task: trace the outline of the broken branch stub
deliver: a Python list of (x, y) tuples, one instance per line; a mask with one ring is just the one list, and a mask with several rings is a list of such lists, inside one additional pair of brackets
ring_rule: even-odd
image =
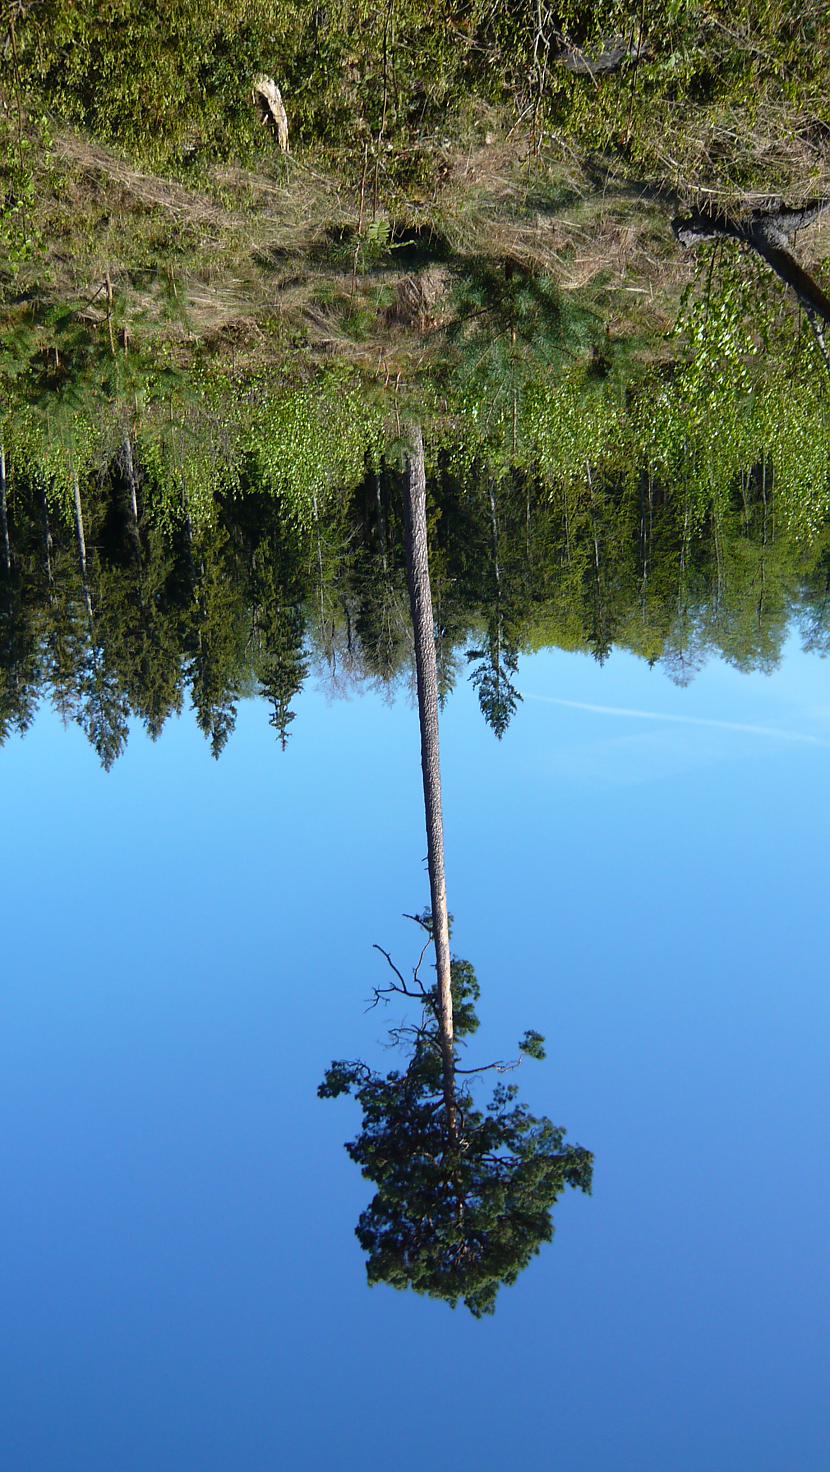
[(263, 74), (255, 78), (252, 87), (253, 99), (259, 108), (263, 121), (272, 125), (275, 129), (280, 149), (284, 153), (289, 152), (289, 132), (287, 116), (279, 88), (275, 81)]

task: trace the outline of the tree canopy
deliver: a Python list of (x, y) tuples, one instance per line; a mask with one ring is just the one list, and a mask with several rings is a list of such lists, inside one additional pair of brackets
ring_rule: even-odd
[[(500, 1063), (469, 1071), (456, 1067), (456, 1126), (449, 1120), (443, 1093), (436, 990), (432, 987), (417, 995), (422, 1016), (415, 1026), (395, 1029), (392, 1038), (408, 1050), (406, 1066), (383, 1074), (360, 1062), (334, 1061), (317, 1091), (324, 1099), (352, 1093), (362, 1110), (362, 1128), (345, 1148), (377, 1191), (358, 1221), (356, 1235), (367, 1256), (367, 1281), (419, 1292), (456, 1306), (461, 1300), (476, 1318), (494, 1311), (500, 1286), (512, 1284), (553, 1234), (552, 1208), (567, 1186), (591, 1191), (593, 1157), (587, 1149), (565, 1143), (565, 1130), (519, 1101), (517, 1084), (499, 1080), (486, 1102), (475, 1099), (475, 1083), (493, 1068), (502, 1074), (515, 1065)], [(477, 1028), (478, 982), (470, 962), (453, 957), (452, 967), (455, 1037), (461, 1047)], [(544, 1056), (541, 1035), (529, 1031), (520, 1044), (520, 1052), (536, 1058)]]

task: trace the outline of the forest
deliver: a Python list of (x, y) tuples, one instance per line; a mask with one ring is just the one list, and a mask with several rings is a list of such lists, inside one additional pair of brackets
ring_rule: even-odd
[[(285, 515), (280, 500), (261, 490), (221, 496), (210, 521), (159, 524), (145, 510), (145, 487), (131, 484), (128, 462), (116, 474), (85, 487), (76, 524), (53, 514), (42, 481), (16, 486), (12, 505), (13, 573), (4, 580), (0, 654), (0, 736), (26, 731), (43, 699), (84, 730), (107, 768), (124, 748), (131, 722), (139, 722), (154, 739), (188, 701), (216, 757), (230, 738), (240, 699), (260, 695), (281, 746), (289, 739), (295, 700), (311, 672), (336, 694), (364, 683), (392, 686), (411, 677), (412, 634), (407, 605), (399, 470), (394, 465), (370, 472), (350, 492), (331, 493), (306, 520)], [(458, 681), (473, 678), (484, 718), (501, 737), (520, 703), (520, 653), (550, 646), (583, 651), (602, 662), (614, 647), (627, 648), (685, 685), (714, 654), (743, 669), (774, 670), (792, 630), (818, 655), (830, 649), (830, 533), (826, 526), (809, 536), (791, 527), (765, 468), (737, 479), (734, 492), (702, 509), (689, 484), (667, 485), (645, 473), (621, 483), (596, 477), (591, 487), (565, 484), (555, 495), (539, 476), (492, 477), (476, 462), (463, 474), (440, 460), (429, 482), (429, 519), (439, 687), (444, 701)]]

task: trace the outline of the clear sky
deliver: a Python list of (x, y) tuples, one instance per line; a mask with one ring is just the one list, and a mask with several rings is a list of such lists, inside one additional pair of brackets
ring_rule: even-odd
[(375, 1472), (493, 1472), (507, 1466), (601, 1472), (824, 1472), (830, 1466), (828, 1212), (827, 814), (830, 724), (827, 665), (794, 649), (772, 679), (711, 664), (686, 691), (624, 654), (600, 668), (585, 656), (548, 653), (521, 662), (524, 701), (501, 745), (481, 721), (470, 686), (460, 687), (443, 716), (448, 878), (457, 952), (475, 962), (482, 988), (480, 1060), (509, 1051), (527, 1026), (547, 1034), (549, 1061), (522, 1067), (523, 1094), (596, 1154), (594, 1195), (560, 1202), (556, 1237), (485, 1321), (384, 1287), (368, 1291), (353, 1226), (370, 1190), (341, 1148), (358, 1121), (351, 1101), (318, 1102), (314, 1090), (331, 1058), (365, 1056), (384, 1064), (380, 1019), (362, 1008), (381, 966), (373, 940), (410, 961), (417, 938), (400, 914), (427, 901), (416, 714), (405, 692), (391, 704), (371, 692), (336, 704), (312, 688), (301, 697), (287, 753), (279, 752), (262, 706), (246, 702), (224, 757), (215, 764), (189, 713), (152, 745), (139, 731), (109, 776), (80, 735), (43, 711), (30, 734), (1, 751), (3, 960), (0, 988), (0, 1272), (2, 1440), (9, 1472)]

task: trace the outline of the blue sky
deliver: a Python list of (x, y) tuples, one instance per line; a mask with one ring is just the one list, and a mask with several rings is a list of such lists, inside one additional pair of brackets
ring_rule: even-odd
[(335, 703), (319, 688), (302, 695), (287, 752), (279, 752), (262, 706), (246, 701), (225, 756), (216, 764), (188, 714), (152, 745), (139, 731), (108, 776), (81, 737), (44, 710), (29, 735), (0, 752), (4, 838), (4, 963), (0, 994), (0, 1163), (6, 1198), (0, 1222), (1, 1402), (9, 1466), (29, 1472), (253, 1472), (394, 1466), (401, 1472), (560, 1466), (570, 1472), (823, 1472), (830, 1463), (827, 1251), (828, 1053), (826, 842), (830, 716), (826, 665), (792, 648), (772, 679), (711, 664), (686, 691), (622, 653), (601, 669), (585, 656), (546, 652), (521, 662), (524, 701), (501, 745), (482, 723), (468, 685), (451, 698), (442, 725), (449, 890), (457, 951), (475, 962), (482, 987), (477, 1055), (505, 1054), (528, 1026), (547, 1034), (549, 1061), (522, 1068), (523, 1095), (596, 1153), (595, 1194), (559, 1204), (556, 1237), (485, 1323), (413, 1296), (366, 1288), (353, 1226), (368, 1190), (341, 1147), (357, 1120), (350, 1102), (319, 1103), (314, 1089), (332, 1056), (386, 1059), (378, 1016), (362, 1009), (381, 966), (374, 940), (406, 962), (416, 949), (404, 912), (427, 900), (416, 716), (405, 691), (390, 705), (371, 692)]

